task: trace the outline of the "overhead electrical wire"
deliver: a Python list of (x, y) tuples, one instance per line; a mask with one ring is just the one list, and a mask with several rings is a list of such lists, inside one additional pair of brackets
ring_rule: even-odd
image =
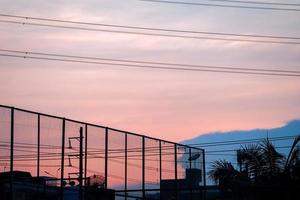
[[(237, 4), (219, 4), (194, 2), (182, 1), (164, 0), (138, 0), (141, 1), (155, 3), (175, 4), (187, 5), (192, 6), (204, 6), (213, 7), (230, 8), (249, 9), (265, 10), (282, 11), (292, 11), (296, 12), (300, 11), (300, 9), (287, 7), (275, 7), (257, 6), (248, 6), (239, 4), (241, 2), (236, 2)], [(290, 5), (286, 5), (284, 6), (288, 6)], [(232, 1), (231, 3), (233, 3)]]
[[(9, 18), (14, 20), (0, 19), (0, 22), (5, 23), (9, 23), (23, 25), (41, 26), (48, 27), (56, 28), (73, 29), (91, 31), (109, 32), (118, 33), (140, 35), (158, 36), (165, 37), (197, 39), (212, 40), (228, 41), (251, 42), (258, 43), (291, 44), (299, 45), (300, 43), (296, 41), (300, 39), (299, 37), (287, 36), (266, 35), (244, 34), (233, 33), (213, 32), (203, 31), (183, 30), (163, 28), (159, 28), (138, 26), (119, 25), (111, 24), (97, 23), (78, 21), (72, 21), (49, 18), (43, 18), (22, 16), (18, 15), (2, 14), (0, 12), (0, 17)], [(114, 29), (107, 29), (91, 28), (96, 26), (96, 27), (101, 27), (112, 28)], [(204, 35), (217, 36), (224, 36), (222, 37), (208, 37)], [(26, 21), (16, 21), (16, 19), (22, 19)], [(79, 25), (81, 26), (69, 26), (71, 24)], [(44, 23), (36, 23), (36, 21), (42, 22)], [(170, 33), (174, 33), (176, 34), (168, 34)], [(180, 35), (175, 33), (181, 33)], [(265, 39), (263, 40), (257, 40), (259, 39)]]
[[(187, 143), (187, 145), (192, 146), (199, 146), (204, 147), (217, 146), (228, 145), (239, 144), (252, 143), (256, 142), (260, 142), (266, 139), (267, 138), (256, 138), (254, 139), (248, 139), (236, 140), (218, 141), (214, 142), (198, 143)], [(272, 137), (268, 137), (268, 140), (270, 141), (274, 141), (289, 140), (294, 139), (298, 136), (296, 135), (292, 135), (290, 136), (284, 136)]]
[[(220, 141), (214, 142), (198, 143), (201, 147), (206, 146), (219, 146), (223, 144), (229, 144), (227, 145), (238, 144), (245, 144), (249, 142), (255, 143), (264, 140), (263, 138), (255, 138), (253, 139), (238, 140)], [(16, 162), (14, 166), (19, 167), (35, 167), (38, 165), (30, 164), (23, 164), (19, 162), (24, 162), (37, 161), (37, 154), (15, 154), (14, 159)], [(61, 156), (60, 152), (56, 153), (44, 152), (40, 151), (40, 161), (50, 161), (61, 160)], [(154, 162), (159, 162), (159, 159), (152, 159), (148, 157), (147, 151), (156, 150), (154, 149), (158, 147), (153, 147), (145, 147), (146, 152), (146, 159), (145, 157), (146, 164), (145, 169), (152, 171), (158, 171), (158, 168), (148, 163), (148, 161)], [(144, 160), (141, 158), (142, 154), (129, 154), (128, 158), (128, 166), (142, 168), (141, 163), (137, 162), (132, 162), (133, 160), (140, 161)], [(224, 152), (237, 152), (233, 149), (221, 149), (223, 150), (206, 151), (206, 155), (211, 156), (237, 156), (234, 154), (224, 154)], [(23, 152), (23, 147), (27, 146), (31, 148), (37, 149), (37, 144), (32, 143), (20, 142), (14, 142), (14, 150), (17, 151)], [(95, 159), (99, 158), (103, 159), (103, 149), (99, 149), (99, 151), (87, 151), (87, 159)], [(113, 162), (123, 164), (122, 160), (126, 159), (124, 155), (112, 156), (110, 154), (115, 152), (117, 149), (113, 149), (114, 151), (109, 154), (109, 158), (109, 162)], [(277, 141), (294, 139), (297, 135), (288, 135), (290, 136), (269, 137), (268, 139), (271, 141)], [(0, 141), (0, 146), (5, 145), (4, 148), (0, 148), (8, 151), (11, 149), (6, 144), (11, 143), (7, 141)], [(47, 144), (43, 145), (39, 145), (41, 149), (46, 148), (52, 148), (56, 147), (61, 148), (60, 146), (51, 145)], [(171, 169), (163, 168), (162, 171), (164, 173), (173, 173), (176, 171)], [(141, 153), (140, 148), (129, 148), (128, 151)], [(6, 161), (5, 162), (9, 161), (9, 156), (1, 156), (0, 162)], [(42, 164), (41, 167), (60, 167), (60, 165), (46, 165)], [(168, 160), (164, 158), (162, 162), (167, 162), (174, 163), (175, 160)], [(291, 148), (291, 146), (276, 146), (276, 148)], [(4, 163), (0, 163), (0, 166), (8, 167), (8, 164)], [(188, 161), (183, 161), (179, 159), (177, 162), (180, 163), (188, 163)], [(174, 145), (167, 145), (166, 148), (169, 149), (170, 147), (174, 148)], [(68, 151), (73, 150), (77, 152), (76, 146)], [(66, 157), (70, 154), (73, 152), (65, 152)], [(37, 153), (36, 151), (26, 150), (27, 152)], [(125, 149), (121, 149), (117, 151), (121, 151), (124, 154)], [(123, 179), (122, 177), (110, 177), (112, 178)], [(170, 152), (166, 154), (167, 155), (175, 155)], [(77, 167), (75, 166), (69, 166), (65, 165), (65, 167)], [(183, 154), (177, 156), (182, 156), (186, 153), (181, 153)], [(205, 163), (213, 163), (208, 161)], [(156, 154), (150, 154), (152, 156)], [(156, 153), (157, 156), (160, 155)], [(163, 152), (162, 155), (165, 155)]]
[[(255, 143), (260, 142), (265, 140), (265, 138), (254, 138), (252, 139), (234, 140), (218, 141), (214, 142), (196, 143), (188, 143), (187, 145), (194, 147), (192, 146), (205, 147), (220, 146), (227, 145), (242, 144)], [(291, 136), (286, 136), (268, 137), (268, 140), (272, 142), (276, 141), (291, 140), (295, 139), (298, 135), (289, 135)], [(30, 143), (14, 142), (14, 146), (16, 146), (20, 148), (26, 148), (37, 149), (37, 144)], [(41, 144), (40, 147), (42, 149), (56, 149), (60, 150), (61, 146), (45, 144)], [(127, 148), (128, 152), (139, 152), (143, 149), (142, 148), (137, 147), (133, 148)], [(120, 148), (116, 149), (111, 149), (110, 147), (107, 151), (112, 153), (114, 152), (118, 153), (119, 152), (117, 151), (122, 152), (125, 150)], [(174, 145), (169, 145), (167, 146), (162, 146), (162, 151), (174, 149)], [(157, 147), (145, 147), (145, 150), (150, 151), (155, 151), (159, 150), (159, 149), (158, 145)], [(94, 148), (88, 147), (88, 150), (96, 150), (100, 152), (104, 153), (105, 149)], [(9, 145), (4, 147), (9, 147), (10, 141), (0, 141), (0, 145), (1, 147), (1, 142), (3, 144), (7, 144)], [(21, 146), (19, 145), (27, 145), (27, 147)]]
[(300, 77), (300, 71), (290, 70), (263, 69), (253, 68), (241, 68), (217, 66), (195, 65), (180, 64), (174, 63), (169, 63), (141, 61), (135, 61), (112, 59), (104, 59), (98, 58), (77, 56), (71, 55), (56, 54), (40, 53), (21, 51), (14, 51), (2, 49), (0, 51), (4, 52), (8, 52), (9, 54), (2, 53), (0, 56), (17, 58), (41, 60), (56, 61), (77, 63), (90, 64), (112, 66), (118, 66), (118, 69), (125, 69), (119, 67), (134, 68), (147, 68), (164, 70), (189, 71), (205, 72), (224, 73), (240, 74), (255, 75), (280, 76), (287, 76)]
[[(22, 162), (29, 161), (36, 161), (36, 155), (32, 154), (34, 155), (15, 155), (14, 160), (17, 161), (24, 161)], [(61, 160), (59, 152), (54, 158), (47, 158), (48, 156), (43, 154), (39, 155), (42, 157), (39, 159), (44, 160)], [(220, 154), (215, 154), (217, 152), (221, 152), (223, 156), (224, 151), (225, 152), (234, 152), (237, 150), (233, 150), (230, 149), (226, 150), (210, 151), (208, 152), (215, 153), (211, 155), (222, 155)], [(116, 159), (125, 159), (124, 156), (118, 156), (114, 159), (110, 159), (113, 157), (110, 157), (109, 161), (121, 163), (121, 161), (115, 160)], [(89, 151), (88, 154), (88, 159), (96, 158), (100, 158), (97, 156), (96, 155), (98, 154), (91, 154), (91, 151)], [(147, 167), (144, 169), (150, 170), (157, 171), (157, 168), (149, 166), (145, 166)], [(277, 137), (269, 138), (274, 140), (276, 139), (280, 140), (286, 137), (288, 138), (290, 136), (284, 136), (282, 137)], [(130, 166), (141, 168), (141, 167), (139, 164), (129, 163), (129, 167)], [(164, 171), (166, 173), (171, 173), (175, 172), (172, 170), (165, 169), (161, 170)], [(278, 146), (275, 148), (289, 148), (292, 146)], [(158, 162), (158, 160), (155, 160), (147, 158), (144, 160), (149, 161), (154, 161)], [(175, 161), (169, 160), (161, 160), (164, 162), (173, 162)], [(6, 156), (2, 157), (1, 161), (9, 161), (7, 160), (2, 160), (6, 158), (4, 157)], [(246, 142), (243, 140), (235, 140), (241, 142)], [(128, 160), (136, 160), (138, 159), (130, 158)], [(3, 166), (8, 166), (5, 164), (0, 164)], [(134, 155), (139, 157), (142, 155)], [(140, 157), (138, 160), (142, 160)], [(179, 161), (179, 163), (182, 162), (184, 161)], [(29, 159), (32, 157), (34, 159)], [(23, 143), (21, 144), (25, 144), (27, 143)], [(33, 144), (28, 143), (31, 145)], [(6, 149), (9, 150), (9, 148)], [(103, 158), (103, 157), (99, 157), (101, 158)], [(220, 144), (215, 144), (218, 145)], [(53, 153), (48, 153), (51, 154)]]
[[(35, 155), (32, 155), (32, 158), (34, 159), (30, 159), (30, 157), (26, 159), (19, 158), (20, 155), (17, 156), (19, 157), (14, 157), (15, 165), (17, 167), (23, 167), (21, 166), (28, 167), (35, 167), (38, 165), (30, 164), (18, 164), (17, 162), (36, 161)], [(150, 164), (146, 164), (145, 168), (146, 170), (155, 171), (159, 171), (158, 166), (154, 167), (149, 165)], [(39, 159), (42, 161), (50, 160), (52, 161), (57, 160), (61, 160), (60, 156), (55, 157), (57, 158), (48, 159), (44, 157), (46, 156), (43, 156)], [(131, 158), (126, 165), (139, 168), (142, 168), (142, 164), (140, 164), (130, 163)], [(165, 168), (164, 168), (160, 170), (164, 173), (173, 173), (176, 171), (171, 169)], [(119, 161), (115, 159), (109, 159), (109, 162), (116, 162), (114, 163), (125, 164), (121, 161)], [(43, 164), (39, 166), (42, 167), (60, 167), (60, 165), (43, 165)], [(97, 156), (88, 156), (87, 160), (98, 158)], [(174, 163), (174, 160), (162, 160), (162, 162), (169, 162)], [(278, 148), (289, 148), (292, 146), (278, 146), (280, 147), (275, 147)], [(0, 166), (4, 166), (5, 167), (9, 165), (6, 163), (0, 163)], [(155, 160), (147, 158), (145, 161), (154, 161), (158, 162), (158, 160)], [(76, 169), (76, 165), (65, 165), (65, 167), (75, 167)], [(178, 163), (188, 163), (188, 161), (178, 161)], [(10, 161), (8, 160), (3, 160), (3, 157), (0, 161)], [(142, 161), (142, 159), (133, 159), (136, 160)], [(214, 162), (208, 161), (206, 162), (208, 163), (212, 163)], [(125, 159), (123, 156), (122, 159)], [(224, 152), (224, 151), (225, 150), (221, 151)]]
[[(195, 147), (195, 145), (201, 147), (207, 147), (207, 144), (210, 146), (219, 146), (222, 144), (232, 145), (235, 144), (242, 144), (255, 143), (265, 140), (262, 138), (256, 138), (258, 139), (238, 140), (224, 141), (223, 143), (217, 142), (215, 144), (211, 143), (203, 143), (194, 144)], [(294, 136), (271, 137), (267, 139), (272, 142), (276, 141), (289, 140), (293, 139), (297, 136), (296, 135)], [(156, 151), (160, 148), (158, 147), (151, 147), (151, 149), (147, 149), (147, 147), (145, 148), (146, 152), (146, 156), (160, 155)], [(134, 153), (136, 152), (141, 153), (141, 148), (130, 148), (126, 150), (129, 153)], [(88, 151), (90, 155), (92, 153), (102, 154), (104, 153), (102, 149), (94, 148), (93, 147), (94, 151)], [(14, 143), (16, 148), (20, 148), (25, 152), (31, 152), (36, 153), (36, 151), (24, 150), (22, 149), (25, 147), (19, 146), (18, 145), (19, 143), (15, 142), (17, 143)], [(124, 153), (125, 149), (117, 149), (114, 151), (109, 153), (109, 155), (113, 154), (114, 153)], [(37, 144), (25, 143), (20, 143), (22, 144), (28, 144), (31, 149), (37, 149)], [(162, 155), (170, 155), (175, 154), (172, 152), (164, 152), (164, 148), (162, 148)], [(45, 152), (41, 152), (40, 151), (41, 155), (46, 154), (53, 155), (60, 154), (60, 152), (54, 153)], [(148, 154), (149, 152), (153, 152), (154, 149), (156, 153), (157, 154)], [(212, 153), (217, 151), (206, 151), (206, 153)], [(0, 143), (5, 143), (9, 144), (10, 142), (1, 141)], [(9, 146), (4, 146), (5, 148), (10, 149)], [(179, 153), (182, 154), (186, 154), (188, 153), (182, 152)], [(43, 149), (43, 145), (41, 145), (40, 148)], [(285, 148), (291, 146), (284, 146)], [(172, 149), (168, 147), (166, 147), (170, 150)], [(224, 150), (217, 150), (221, 152)], [(140, 156), (139, 154), (137, 155), (133, 155), (136, 156)], [(74, 151), (77, 148), (73, 148)], [(120, 152), (115, 152), (117, 150)], [(225, 150), (223, 151), (227, 151), (229, 150)], [(48, 147), (48, 145), (45, 146)], [(90, 149), (92, 148), (87, 148)]]
[(169, 32), (186, 33), (192, 33), (203, 34), (212, 35), (233, 36), (238, 36), (245, 37), (243, 36), (250, 37), (266, 38), (277, 39), (295, 39), (299, 41), (300, 37), (285, 36), (269, 35), (246, 34), (231, 33), (217, 32), (200, 31), (188, 30), (171, 29), (167, 28), (156, 28), (152, 27), (136, 26), (122, 25), (110, 24), (98, 23), (79, 21), (74, 21), (57, 19), (49, 18), (43, 18), (27, 16), (5, 14), (0, 13), (0, 17), (18, 18), (20, 19), (33, 20), (42, 21), (57, 22), (73, 24), (84, 25), (101, 26), (117, 28), (136, 29), (140, 30), (161, 31)]
[(100, 62), (85, 61), (79, 60), (63, 59), (53, 58), (43, 57), (27, 56), (23, 56), (7, 54), (0, 54), (0, 56), (7, 57), (22, 58), (27, 59), (25, 58), (39, 60), (57, 61), (68, 62), (77, 63), (92, 64), (105, 65), (120, 66), (132, 68), (148, 68), (155, 69), (168, 70), (185, 71), (189, 71), (208, 72), (227, 73), (238, 74), (257, 75), (277, 76), (290, 76), (299, 77), (300, 75), (298, 74), (293, 74), (273, 73), (263, 73), (249, 72), (235, 71), (215, 70), (198, 69), (186, 68), (165, 67), (153, 66), (133, 65), (125, 64), (108, 63)]
[[(14, 156), (14, 161), (24, 162), (27, 161), (37, 161), (37, 155), (35, 154), (20, 154)], [(50, 160), (61, 160), (61, 155), (58, 153), (54, 155), (41, 155), (40, 158), (41, 161)], [(224, 155), (224, 152), (235, 152), (238, 150), (230, 149), (225, 149), (221, 150), (209, 151), (210, 153), (214, 153), (211, 155)], [(143, 156), (140, 154), (136, 154), (138, 155), (134, 155), (128, 156), (128, 162), (135, 160), (141, 161), (143, 159), (141, 158), (136, 159), (135, 157), (139, 157)], [(88, 155), (87, 159), (91, 159), (104, 158), (103, 156), (98, 156), (98, 154), (91, 154), (88, 151)], [(121, 156), (110, 156), (108, 160), (113, 162), (117, 160), (115, 159), (120, 159), (124, 160), (125, 156), (123, 155)], [(0, 162), (1, 161), (9, 161), (10, 156), (1, 156)], [(285, 145), (287, 146), (276, 146), (276, 148), (283, 149), (290, 148), (293, 146), (289, 145)], [(145, 161), (154, 161), (159, 162), (159, 160), (150, 159), (145, 157)], [(65, 161), (66, 160), (68, 160), (68, 155), (73, 155), (70, 153), (66, 153)], [(174, 160), (170, 160), (162, 159), (163, 162), (166, 161), (174, 162)], [(179, 161), (182, 162), (187, 163), (190, 161)], [(7, 148), (3, 150), (9, 150), (9, 148)], [(234, 156), (236, 155), (230, 154), (230, 156)], [(220, 153), (221, 154), (216, 154), (216, 153)], [(229, 154), (225, 154), (228, 155), (229, 157)]]
[(264, 72), (285, 73), (293, 73), (300, 74), (300, 71), (294, 70), (288, 70), (268, 69), (259, 68), (241, 67), (226, 67), (222, 66), (222, 67), (218, 66), (206, 65), (186, 64), (180, 63), (172, 63), (162, 62), (146, 61), (132, 60), (120, 59), (104, 58), (96, 57), (80, 56), (63, 54), (45, 53), (41, 52), (23, 51), (14, 50), (6, 49), (0, 49), (0, 52), (4, 52), (21, 54), (30, 55), (30, 54), (34, 55), (49, 56), (53, 57), (74, 58), (78, 59), (95, 60), (106, 61), (131, 63), (140, 64), (161, 65), (168, 66), (184, 67), (199, 68), (219, 69), (226, 70), (233, 70), (254, 71)]
[[(256, 143), (264, 140), (264, 138), (255, 138), (255, 139), (233, 140), (225, 141), (200, 143), (188, 144), (191, 145), (195, 145), (203, 148), (204, 147), (217, 146), (224, 145), (243, 144), (252, 143)], [(37, 149), (37, 144), (20, 142), (14, 142), (14, 147), (17, 148), (21, 148), (24, 152), (26, 151), (36, 153), (36, 151), (26, 150), (22, 148)], [(276, 141), (289, 140), (293, 139), (298, 136), (296, 135), (290, 135), (288, 136), (269, 137), (268, 140), (270, 141)], [(159, 146), (146, 146), (145, 148), (146, 152), (146, 156), (152, 156), (157, 154), (150, 154), (148, 155), (149, 152), (157, 152), (159, 148), (157, 147)], [(165, 150), (170, 150), (174, 149), (174, 145), (168, 145), (166, 146), (162, 146), (162, 155), (170, 155), (174, 153), (172, 152), (165, 152)], [(59, 146), (44, 144), (40, 144), (40, 149), (46, 149), (44, 148), (51, 149), (61, 149), (61, 147)], [(123, 153), (125, 149), (113, 149), (109, 148), (108, 151), (110, 156), (113, 153)], [(89, 153), (94, 153), (92, 152), (104, 154), (104, 149), (93, 148), (89, 148), (87, 149), (92, 149), (97, 151), (89, 151)], [(129, 153), (133, 152), (137, 152), (141, 153), (141, 148), (128, 148), (127, 151)], [(0, 141), (0, 146), (9, 148), (10, 141)], [(212, 153), (216, 151), (214, 151), (206, 151), (206, 153)], [(186, 152), (179, 152), (179, 154), (186, 154)], [(47, 154), (54, 154), (56, 153), (52, 153), (44, 152)], [(45, 154), (41, 150), (41, 155)], [(180, 144), (178, 144), (179, 149), (180, 148)], [(76, 150), (76, 147), (72, 149)], [(21, 126), (25, 126), (23, 125), (18, 125)], [(139, 156), (141, 155), (136, 155)]]
[[(256, 4), (267, 5), (271, 5), (288, 6), (300, 6), (300, 4), (298, 3), (291, 3), (275, 2), (271, 2), (255, 1), (250, 1), (234, 0), (204, 0), (204, 1), (221, 2), (237, 3), (244, 4)], [(200, 1), (202, 0), (198, 0)]]
[[(36, 154), (16, 154), (13, 159), (34, 158), (30, 160), (36, 160), (35, 157), (37, 156), (37, 151), (32, 153), (36, 153)], [(105, 158), (103, 152), (93, 151), (88, 151), (89, 158), (99, 158), (103, 159)], [(218, 155), (214, 153), (234, 152), (236, 152), (236, 149), (224, 149), (220, 150), (212, 150), (206, 151), (206, 154), (209, 154)], [(42, 158), (60, 158), (61, 153), (59, 152), (57, 153), (41, 153), (40, 156)], [(134, 151), (140, 154), (131, 154), (127, 155), (128, 159), (131, 160), (131, 158), (137, 157), (141, 157), (142, 155), (141, 151)], [(123, 158), (124, 160), (125, 155), (121, 155), (111, 156), (111, 152), (108, 157), (110, 159)], [(159, 153), (154, 153), (150, 154), (146, 154), (146, 157), (156, 156), (160, 155)], [(291, 148), (290, 144), (285, 146), (276, 146), (276, 148)], [(15, 147), (14, 150), (17, 151), (23, 152), (27, 152), (31, 153), (32, 151), (23, 151), (21, 147), (21, 149), (15, 149), (19, 147)], [(65, 152), (66, 157), (64, 158), (67, 160), (69, 155), (73, 155), (73, 153), (71, 152)], [(163, 153), (161, 154), (163, 156), (174, 155), (174, 153), (169, 152), (171, 153)], [(8, 155), (6, 156), (1, 156), (1, 159), (8, 159), (11, 157)], [(11, 150), (9, 149), (11, 148), (8, 147), (4, 148), (0, 148), (0, 149), (5, 150)], [(177, 154), (178, 156), (182, 156), (185, 154), (187, 155), (187, 153), (181, 153), (182, 154)], [(124, 154), (125, 150), (123, 149), (121, 153)], [(103, 155), (101, 156), (97, 156), (99, 155)]]
[(278, 44), (299, 45), (300, 43), (300, 42), (289, 41), (285, 41), (259, 40), (249, 39), (221, 38), (205, 37), (197, 36), (179, 35), (175, 35), (156, 33), (150, 33), (134, 32), (130, 31), (110, 30), (99, 29), (85, 28), (80, 27), (68, 26), (54, 25), (37, 23), (25, 22), (21, 22), (6, 20), (0, 20), (1, 23), (7, 23), (23, 25), (29, 25), (47, 27), (57, 28), (72, 29), (80, 30), (95, 31), (105, 32), (116, 33), (130, 34), (137, 35), (159, 36), (163, 37), (180, 38), (192, 39), (211, 40), (224, 41), (237, 42), (235, 41), (242, 42), (246, 42), (263, 43)]

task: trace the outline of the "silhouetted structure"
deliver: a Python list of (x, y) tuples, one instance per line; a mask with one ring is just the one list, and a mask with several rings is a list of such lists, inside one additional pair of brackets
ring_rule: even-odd
[(200, 169), (195, 169), (191, 168), (193, 169), (186, 169), (186, 175), (185, 179), (172, 180), (162, 180), (160, 184), (161, 190), (161, 199), (171, 200), (174, 199), (180, 200), (191, 199), (204, 199), (204, 196), (203, 187), (200, 188), (200, 184), (202, 179), (202, 173)]
[[(164, 140), (112, 128), (51, 115), (7, 106), (0, 105), (0, 115), (1, 119), (0, 128), (0, 164), (5, 172), (0, 184), (3, 200), (36, 199), (83, 200), (104, 198), (109, 200), (113, 196), (119, 199), (145, 199), (152, 193), (160, 193), (163, 189), (162, 180), (168, 179), (180, 183), (179, 174), (190, 173), (195, 169), (200, 174), (194, 177), (202, 177), (197, 187), (192, 189), (198, 190), (205, 185), (205, 161), (204, 150)], [(160, 194), (158, 198), (163, 199)]]
[[(53, 178), (49, 177), (32, 177), (29, 172), (15, 171), (13, 173), (14, 178), (13, 187), (14, 185), (13, 195), (13, 199), (20, 200), (60, 200), (60, 189), (57, 185), (58, 180), (54, 180)], [(115, 200), (115, 195), (114, 190), (104, 189), (95, 185), (88, 185), (84, 189), (85, 194), (87, 200)], [(0, 183), (1, 191), (0, 189), (1, 199), (9, 199), (9, 194), (10, 172), (0, 173)], [(74, 200), (78, 199), (80, 187), (76, 186), (70, 186), (68, 187), (64, 187), (64, 194), (63, 198), (66, 200)]]

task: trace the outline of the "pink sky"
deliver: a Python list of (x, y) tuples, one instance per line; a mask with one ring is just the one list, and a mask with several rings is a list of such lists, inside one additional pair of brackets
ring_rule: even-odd
[[(0, 103), (81, 120), (175, 141), (181, 141), (207, 132), (240, 129), (263, 128), (278, 126), (292, 119), (299, 118), (300, 108), (300, 79), (289, 77), (275, 77), (183, 72), (136, 69), (122, 69), (114, 67), (56, 62), (24, 60), (0, 57)], [(142, 60), (242, 67), (247, 66), (270, 68), (299, 70), (300, 56), (300, 45), (278, 45), (230, 42), (223, 42), (140, 36), (94, 32), (68, 30), (12, 25), (0, 23), (0, 38), (1, 48), (8, 49), (79, 55), (138, 60)], [(222, 16), (218, 15), (220, 9), (206, 8), (189, 8), (185, 7), (147, 4), (136, 1), (123, 2), (115, 1), (72, 1), (72, 5), (59, 1), (39, 3), (35, 1), (1, 1), (0, 7), (2, 13), (73, 20), (119, 24), (175, 28), (180, 29), (279, 35), (300, 35), (299, 13), (281, 13), (222, 10)], [(243, 24), (247, 19), (247, 27)]]

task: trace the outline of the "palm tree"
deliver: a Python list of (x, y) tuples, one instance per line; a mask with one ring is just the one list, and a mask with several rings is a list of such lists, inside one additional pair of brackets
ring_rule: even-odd
[(234, 168), (233, 165), (225, 160), (218, 160), (212, 163), (212, 170), (209, 171), (209, 176), (213, 181), (219, 185), (220, 189), (224, 191), (225, 190), (232, 189), (238, 184), (247, 184), (249, 183), (249, 179), (243, 174)]
[(257, 144), (252, 144), (240, 147), (242, 148), (237, 151), (237, 161), (240, 167), (240, 171), (244, 173), (251, 179), (253, 183), (260, 182), (265, 182), (266, 180), (270, 180), (277, 176), (281, 172), (283, 168), (284, 162), (284, 156), (278, 152), (276, 150), (273, 144), (267, 139), (262, 142), (263, 143)]
[(289, 164), (289, 172), (291, 180), (298, 183), (299, 185), (300, 183), (300, 149), (298, 146), (297, 149), (296, 147), (291, 155), (291, 158)]
[[(238, 192), (244, 185), (249, 188), (254, 187), (270, 187), (274, 186), (278, 187), (300, 185), (300, 148), (296, 146), (300, 141), (300, 134), (294, 141), (291, 149), (288, 155), (287, 159), (277, 151), (273, 144), (267, 139), (260, 143), (243, 146), (237, 151), (237, 162), (239, 166), (239, 171), (234, 168), (231, 163), (225, 160), (218, 160), (213, 163), (212, 168), (209, 172), (209, 177), (217, 183), (218, 183), (221, 190), (237, 189)], [(270, 197), (272, 194), (268, 193), (259, 193), (263, 196), (266, 195)], [(273, 197), (277, 198), (274, 192)]]
[(294, 160), (296, 158), (292, 156), (292, 155), (295, 149), (296, 150), (300, 148), (296, 147), (296, 146), (300, 141), (300, 135), (298, 135), (294, 140), (293, 144), (288, 155), (288, 159), (287, 157), (285, 168), (287, 169), (291, 163), (293, 157)]
[(300, 148), (296, 146), (300, 141), (300, 135), (298, 135), (295, 139), (289, 153), (285, 164), (284, 175), (292, 181), (296, 181), (296, 182), (300, 183)]
[(258, 175), (259, 171), (258, 170), (262, 164), (261, 152), (261, 148), (259, 145), (255, 144), (251, 144), (249, 145), (240, 147), (242, 148), (238, 150), (237, 151), (237, 160), (238, 164), (240, 167), (240, 172), (241, 172), (247, 175), (251, 180), (255, 180)]
[(272, 143), (267, 139), (260, 144), (261, 150), (261, 164), (259, 167), (260, 172), (258, 181), (265, 183), (271, 181), (273, 184), (274, 179), (278, 178), (278, 175), (282, 172), (283, 172), (284, 167), (285, 157), (277, 151)]
[[(298, 169), (300, 162), (300, 149), (296, 146), (300, 141), (300, 135), (295, 138), (287, 159), (283, 155), (279, 153), (271, 142), (267, 139), (259, 144), (253, 144), (242, 146), (237, 152), (237, 162), (239, 166), (239, 174), (243, 174), (247, 176), (253, 183), (258, 182), (266, 182), (271, 181), (284, 171), (287, 172)], [(235, 170), (231, 163), (224, 160), (220, 160), (214, 162), (212, 166), (212, 170), (208, 173), (212, 179), (217, 181), (222, 182), (228, 177), (232, 178), (232, 177), (237, 175), (237, 170)]]
[(218, 160), (212, 163), (212, 170), (209, 171), (209, 177), (213, 180), (222, 188), (228, 188), (231, 179), (232, 180), (234, 177), (234, 173), (235, 175), (236, 171), (230, 162), (228, 162), (225, 160)]

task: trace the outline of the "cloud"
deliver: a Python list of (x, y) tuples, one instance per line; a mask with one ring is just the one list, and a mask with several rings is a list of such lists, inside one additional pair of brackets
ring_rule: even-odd
[[(227, 160), (237, 167), (236, 159), (236, 155), (235, 151), (242, 146), (250, 143), (244, 143), (241, 141), (246, 140), (259, 139), (263, 140), (267, 138), (286, 137), (290, 136), (292, 139), (284, 139), (271, 141), (275, 146), (278, 151), (286, 155), (289, 151), (293, 141), (293, 137), (300, 134), (300, 119), (295, 119), (297, 120), (292, 120), (280, 126), (274, 127), (263, 128), (259, 128), (248, 130), (241, 129), (232, 131), (221, 131), (205, 133), (193, 138), (182, 141), (182, 143), (187, 144), (191, 144), (212, 143), (212, 145), (200, 145), (197, 147), (204, 148), (207, 153), (205, 158), (206, 160), (206, 169), (209, 170), (213, 161), (221, 159), (223, 160)], [(236, 141), (241, 140), (240, 142), (230, 143), (227, 145), (222, 145), (219, 143), (219, 145), (213, 145), (215, 143), (220, 142), (232, 141)], [(209, 179), (208, 184), (212, 183)], [(257, 144), (259, 142), (253, 142)]]

